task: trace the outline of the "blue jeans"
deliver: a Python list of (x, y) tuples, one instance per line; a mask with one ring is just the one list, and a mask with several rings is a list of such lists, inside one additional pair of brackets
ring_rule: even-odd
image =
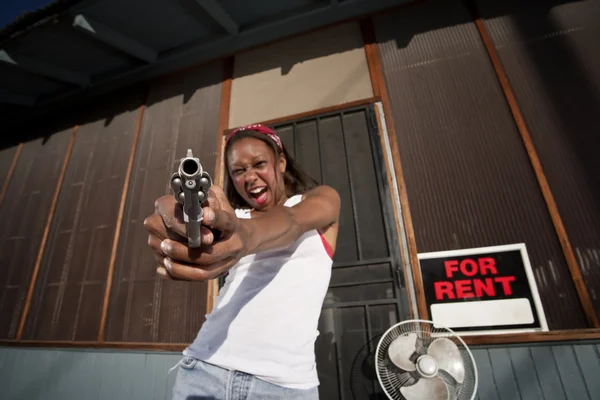
[(180, 362), (173, 390), (173, 400), (277, 400), (281, 399), (300, 400), (319, 400), (318, 387), (307, 390), (287, 388), (267, 382), (245, 373), (237, 371), (231, 371), (188, 356), (186, 356)]

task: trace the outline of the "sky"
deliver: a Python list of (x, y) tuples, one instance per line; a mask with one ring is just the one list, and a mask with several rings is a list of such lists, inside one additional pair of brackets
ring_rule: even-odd
[(26, 12), (34, 10), (54, 2), (54, 0), (0, 0), (0, 29), (3, 28), (19, 16)]

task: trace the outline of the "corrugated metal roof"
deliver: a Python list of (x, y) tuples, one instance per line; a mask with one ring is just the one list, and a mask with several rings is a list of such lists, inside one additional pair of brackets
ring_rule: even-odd
[(303, 0), (249, 2), (238, 0), (127, 0), (58, 0), (41, 8), (23, 15), (0, 31), (0, 122), (17, 121), (84, 101), (105, 92), (190, 66), (236, 53), (242, 50), (285, 37), (410, 2), (410, 0), (355, 0), (351, 1)]
[(0, 29), (0, 45), (12, 35), (18, 33), (19, 31), (34, 27), (39, 23), (58, 14), (79, 3), (86, 1), (87, 0), (57, 0), (35, 9), (24, 13), (18, 16), (12, 21)]

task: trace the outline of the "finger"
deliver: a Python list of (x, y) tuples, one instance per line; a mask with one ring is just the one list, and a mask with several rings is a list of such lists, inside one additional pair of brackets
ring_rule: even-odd
[(233, 208), (232, 208), (226, 195), (221, 187), (217, 185), (213, 185), (210, 190), (209, 193), (209, 198), (210, 200), (211, 196), (218, 202), (220, 207), (218, 208), (220, 209), (233, 212)]
[(203, 224), (207, 225), (212, 228), (216, 229), (220, 231), (229, 232), (233, 232), (237, 224), (235, 214), (221, 210), (208, 207), (204, 209), (204, 213)]
[(169, 258), (165, 258), (165, 266), (170, 276), (181, 280), (198, 281), (207, 281), (215, 278), (233, 266), (234, 266), (237, 261), (234, 257), (229, 257), (211, 265), (208, 267), (200, 268), (179, 263)]
[(198, 266), (203, 266), (210, 265), (229, 257), (233, 255), (226, 244), (222, 243), (215, 244), (214, 246), (203, 246), (199, 248), (190, 248), (178, 242), (166, 239), (160, 244), (160, 248), (163, 254), (176, 261), (185, 263), (194, 264)]
[(165, 195), (156, 200), (155, 205), (156, 213), (162, 218), (163, 222), (167, 228), (182, 237), (186, 237), (186, 227), (183, 216), (183, 208), (175, 199), (173, 195)]
[(155, 254), (164, 257), (165, 255), (162, 250), (161, 248), (161, 244), (163, 240), (163, 238), (159, 238), (159, 237), (153, 234), (150, 234), (148, 238), (148, 244)]
[(143, 222), (144, 227), (150, 234), (155, 236), (162, 240), (163, 239), (167, 238), (167, 230), (160, 216), (156, 214), (153, 214), (145, 219)]
[(156, 254), (154, 256), (156, 261), (158, 265), (156, 269), (156, 273), (162, 278), (165, 278), (173, 280), (180, 280), (175, 278), (171, 277), (167, 269), (164, 265), (165, 256), (160, 256)]
[(201, 232), (201, 244), (204, 245), (210, 245), (214, 242), (215, 238), (215, 236), (213, 232), (207, 227), (203, 225), (201, 225), (200, 234)]
[(156, 262), (159, 266), (164, 266), (164, 260), (166, 256), (164, 255), (158, 254), (154, 254), (154, 258)]
[(143, 224), (144, 228), (151, 234), (157, 237), (162, 240), (167, 238), (183, 242), (187, 241), (186, 237), (180, 235), (175, 232), (168, 229), (163, 220), (159, 214), (154, 214), (144, 219)]
[(211, 188), (208, 193), (208, 197), (206, 202), (207, 203), (203, 204), (203, 208), (205, 207), (209, 207), (219, 209), (221, 208), (221, 203), (219, 199), (215, 193), (212, 188)]

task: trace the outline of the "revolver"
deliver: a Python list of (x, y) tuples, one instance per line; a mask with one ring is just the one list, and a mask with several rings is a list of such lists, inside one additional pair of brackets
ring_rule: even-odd
[(203, 169), (199, 159), (193, 156), (192, 149), (188, 149), (186, 157), (181, 158), (177, 172), (173, 173), (170, 179), (170, 186), (177, 202), (182, 205), (184, 221), (186, 225), (188, 244), (190, 248), (200, 247), (201, 241), (200, 231), (203, 214), (202, 206), (208, 198), (208, 192), (212, 184), (212, 180), (209, 174)]

